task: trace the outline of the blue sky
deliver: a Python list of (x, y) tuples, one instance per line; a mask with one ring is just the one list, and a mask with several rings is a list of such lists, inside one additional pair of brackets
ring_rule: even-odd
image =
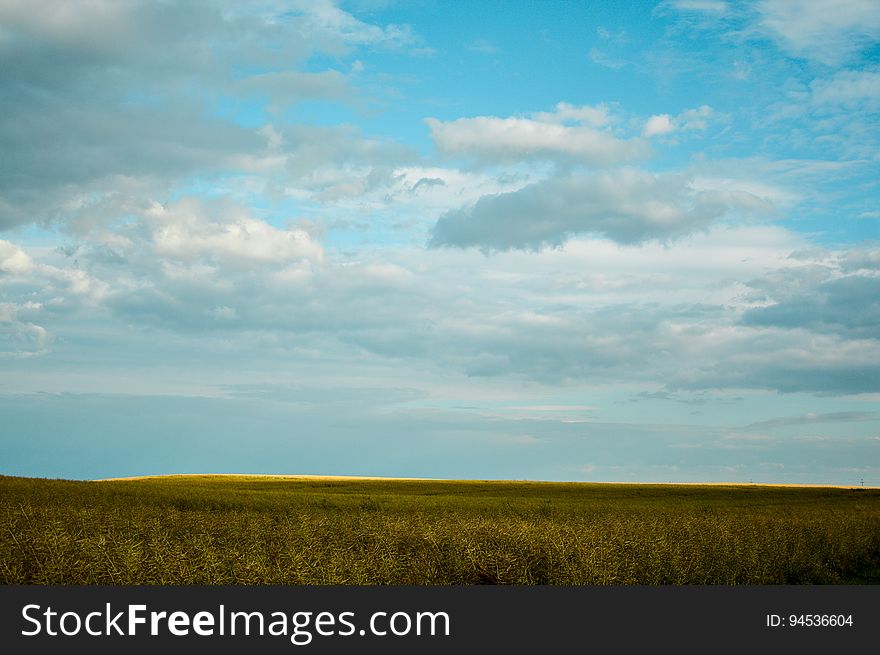
[(755, 1), (683, 0), (656, 3), (357, 1), (42, 2), (0, 2), (0, 466), (3, 474), (80, 478), (191, 472), (281, 473), (616, 481), (709, 481), (880, 484), (880, 13), (874, 0)]

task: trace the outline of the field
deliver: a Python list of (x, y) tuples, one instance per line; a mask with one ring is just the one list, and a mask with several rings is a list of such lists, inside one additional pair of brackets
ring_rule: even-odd
[(0, 582), (8, 584), (655, 584), (880, 584), (880, 490), (741, 486), (625, 485), (565, 483), (263, 478), (259, 477), (183, 476), (119, 481), (85, 482), (0, 477)]

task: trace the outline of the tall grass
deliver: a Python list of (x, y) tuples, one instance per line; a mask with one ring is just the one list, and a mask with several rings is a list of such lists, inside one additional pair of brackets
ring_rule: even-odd
[(290, 480), (194, 477), (110, 482), (76, 482), (0, 477), (0, 582), (12, 584), (757, 584), (880, 582), (880, 491), (845, 489), (564, 484), (560, 483)]

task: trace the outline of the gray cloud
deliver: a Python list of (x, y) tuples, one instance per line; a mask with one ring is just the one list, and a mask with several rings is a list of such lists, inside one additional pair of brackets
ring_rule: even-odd
[(697, 347), (709, 346), (704, 352), (705, 357), (696, 357), (684, 347), (680, 353), (688, 358), (688, 364), (670, 372), (667, 384), (672, 389), (753, 388), (774, 390), (785, 393), (803, 392), (832, 395), (880, 392), (880, 342), (873, 340), (851, 340), (836, 336), (820, 335), (801, 329), (730, 329), (718, 343), (713, 343), (711, 330), (698, 336), (701, 342)]
[(880, 271), (880, 249), (877, 248), (873, 249), (865, 247), (866, 248), (853, 248), (846, 253), (841, 262), (841, 268), (845, 273), (854, 272), (862, 270), (873, 271)]
[(306, 99), (343, 99), (349, 94), (348, 81), (345, 75), (337, 71), (331, 70), (315, 73), (296, 71), (288, 71), (261, 73), (244, 78), (235, 84), (241, 95), (265, 97), (269, 100), (268, 109), (277, 113)]
[(820, 423), (844, 423), (880, 420), (880, 416), (872, 412), (849, 412), (814, 413), (801, 416), (777, 418), (753, 423), (746, 426), (745, 430), (819, 424)]
[(233, 165), (234, 158), (263, 147), (257, 134), (203, 116), (192, 106), (166, 107), (161, 113), (138, 107), (118, 107), (113, 102), (86, 107), (65, 106), (63, 102), (51, 108), (36, 98), (32, 104), (20, 99), (13, 111), (0, 120), (0, 138), (5, 152), (14, 153), (0, 164), (0, 190), (4, 203), (0, 208), (0, 227), (78, 214), (106, 195), (142, 196), (163, 191), (175, 180), (198, 171), (206, 174), (215, 173)]
[(850, 275), (845, 277), (823, 280), (796, 290), (774, 304), (749, 310), (743, 315), (743, 324), (755, 326), (771, 326), (787, 328), (802, 328), (824, 333), (843, 334), (856, 338), (880, 339), (880, 278), (873, 276)]
[[(83, 215), (111, 198), (145, 201), (202, 177), (267, 171), (277, 160), (264, 135), (236, 122), (233, 109), (245, 100), (263, 100), (276, 112), (309, 98), (342, 99), (348, 92), (348, 78), (337, 70), (305, 71), (305, 65), (313, 54), (344, 55), (360, 46), (408, 48), (419, 41), (406, 27), (369, 25), (327, 2), (295, 3), (284, 12), (273, 2), (249, 3), (239, 9), (208, 1), (152, 3), (131, 0), (111, 3), (47, 2), (36, 12), (31, 3), (10, 1), (0, 4), (0, 58), (5, 63), (0, 71), (0, 150), (0, 230), (19, 224)], [(302, 135), (287, 142), (287, 155), (305, 169), (309, 155), (293, 150), (309, 139)], [(334, 141), (358, 143), (344, 127)], [(343, 168), (349, 160), (336, 148), (336, 160)], [(326, 141), (330, 128), (313, 135)]]
[(652, 239), (673, 239), (704, 228), (733, 209), (767, 211), (771, 206), (769, 202), (744, 191), (696, 189), (686, 175), (676, 174), (655, 174), (634, 170), (621, 170), (597, 175), (572, 174), (550, 178), (513, 192), (483, 197), (472, 206), (450, 211), (440, 217), (433, 229), (430, 246), (478, 247), (485, 250), (532, 249), (561, 244), (574, 234), (601, 235), (622, 243), (636, 243)]
[[(297, 227), (272, 227), (230, 202), (183, 200), (149, 208), (109, 235), (99, 230), (85, 234), (79, 244), (58, 251), (28, 252), (0, 240), (0, 290), (9, 301), (4, 309), (7, 351), (53, 358), (65, 352), (90, 360), (95, 370), (119, 366), (119, 358), (136, 368), (157, 361), (189, 362), (198, 372), (221, 357), (228, 367), (320, 367), (322, 377), (349, 376), (358, 363), (370, 362), (393, 378), (399, 370), (445, 371), (493, 380), (488, 385), (517, 380), (551, 386), (616, 382), (670, 393), (676, 390), (753, 389), (833, 395), (880, 391), (880, 343), (871, 327), (872, 315), (842, 319), (830, 330), (827, 307), (818, 306), (818, 317), (755, 322), (753, 302), (736, 278), (756, 281), (755, 272), (782, 266), (760, 292), (793, 304), (822, 284), (849, 258), (818, 253), (825, 266), (786, 259), (789, 249), (761, 255), (759, 241), (780, 239), (769, 227), (736, 236), (721, 228), (668, 245), (618, 246), (609, 241), (577, 240), (558, 250), (500, 253), (488, 259), (478, 252), (464, 250), (430, 251), (408, 248), (326, 253), (310, 233)], [(40, 327), (40, 340), (28, 342), (27, 325)], [(865, 305), (872, 286), (853, 290)], [(729, 246), (737, 241), (749, 245), (747, 251)]]

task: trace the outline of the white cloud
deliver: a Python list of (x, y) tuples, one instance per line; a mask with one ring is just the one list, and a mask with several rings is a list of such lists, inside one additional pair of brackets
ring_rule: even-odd
[(729, 4), (722, 0), (672, 0), (669, 4), (677, 10), (686, 12), (690, 11), (703, 13), (723, 15), (728, 13), (730, 9)]
[(645, 124), (643, 131), (644, 137), (660, 136), (679, 131), (700, 130), (707, 129), (709, 121), (713, 115), (711, 107), (704, 105), (697, 108), (685, 110), (673, 118), (668, 114), (660, 114), (651, 116)]
[(4, 240), (0, 240), (0, 272), (14, 274), (21, 274), (30, 270), (33, 265), (32, 259), (20, 248), (14, 244)]
[(801, 0), (797, 3), (786, 0), (763, 0), (755, 5), (759, 17), (758, 26), (775, 39), (781, 48), (793, 55), (831, 65), (838, 65), (851, 59), (868, 46), (880, 40), (880, 11), (875, 0)]
[(838, 66), (854, 61), (880, 40), (880, 15), (876, 0), (755, 0), (748, 2), (728, 2), (720, 0), (668, 0), (658, 5), (654, 12), (662, 14), (675, 11), (683, 26), (712, 31), (721, 30), (723, 40), (736, 43), (756, 38), (763, 39), (770, 38), (785, 54), (830, 66)]
[(673, 124), (668, 114), (652, 115), (646, 123), (643, 130), (644, 136), (648, 137), (667, 134), (674, 132), (676, 128)]
[[(4, 284), (15, 284), (30, 291), (40, 288), (51, 293), (63, 293), (81, 297), (88, 301), (98, 301), (106, 285), (92, 277), (85, 271), (76, 267), (58, 267), (37, 262), (22, 248), (8, 241), (0, 240), (0, 288)], [(24, 306), (31, 306), (27, 302)]]
[(854, 248), (846, 253), (841, 262), (841, 268), (846, 272), (853, 272), (863, 270), (880, 272), (880, 249), (873, 249), (866, 247)]
[(589, 53), (589, 57), (592, 62), (598, 65), (615, 70), (622, 68), (628, 63), (625, 60), (614, 57), (596, 47), (592, 47)]
[(703, 105), (697, 108), (689, 109), (684, 111), (676, 117), (675, 121), (682, 130), (705, 130), (708, 126), (708, 121), (714, 115), (710, 106)]
[(27, 357), (45, 354), (53, 339), (53, 334), (42, 324), (46, 314), (63, 314), (84, 304), (94, 307), (106, 286), (79, 269), (47, 265), (34, 260), (33, 256), (17, 245), (5, 240), (0, 240), (0, 298), (10, 298), (15, 302), (0, 302), (0, 358)]
[(553, 112), (537, 112), (531, 115), (532, 120), (544, 123), (559, 124), (581, 124), (599, 128), (609, 126), (613, 121), (610, 107), (606, 104), (577, 106), (564, 102), (560, 102), (555, 105)]
[(621, 28), (614, 31), (602, 26), (598, 26), (596, 30), (597, 34), (602, 40), (617, 44), (628, 43), (629, 38), (625, 29)]
[(151, 228), (155, 252), (161, 257), (183, 261), (198, 261), (202, 260), (234, 263), (243, 265), (256, 262), (281, 263), (302, 259), (320, 261), (323, 257), (323, 248), (303, 229), (280, 229), (250, 216), (244, 210), (231, 207), (216, 207), (212, 216), (204, 205), (192, 199), (186, 199), (167, 205), (154, 204), (147, 212), (145, 217)]
[(332, 126), (275, 125), (262, 127), (264, 138), (269, 142), (270, 152), (256, 154), (252, 161), (241, 164), (243, 168), (249, 165), (258, 182), (269, 180), (270, 185), (282, 189), (284, 193), (298, 197), (312, 197), (328, 203), (359, 196), (394, 183), (395, 168), (415, 160), (415, 155), (409, 148), (397, 143), (366, 137), (356, 128), (346, 125)]
[[(114, 259), (104, 256), (99, 241), (82, 243), (74, 252), (27, 252), (33, 265), (0, 275), (7, 301), (0, 309), (6, 353), (44, 353), (60, 342), (65, 348), (83, 332), (99, 329), (102, 339), (77, 342), (77, 353), (92, 360), (95, 371), (114, 362), (118, 348), (142, 358), (157, 348), (215, 360), (217, 351), (251, 371), (320, 365), (322, 379), (346, 378), (363, 363), (394, 376), (411, 365), (442, 377), (448, 374), (530, 381), (554, 386), (560, 383), (654, 385), (692, 389), (721, 388), (772, 389), (832, 394), (877, 391), (880, 354), (876, 332), (877, 317), (866, 300), (874, 295), (874, 251), (843, 251), (793, 259), (790, 253), (804, 250), (805, 241), (779, 227), (714, 227), (671, 243), (650, 242), (626, 246), (606, 239), (574, 238), (560, 248), (535, 252), (504, 252), (487, 259), (479, 252), (460, 250), (426, 251), (413, 246), (328, 254), (320, 264), (295, 252), (266, 250), (259, 238), (283, 239), (283, 230), (266, 226), (257, 239), (230, 250), (224, 226), (255, 227), (252, 222), (208, 206), (192, 210), (183, 203), (159, 216), (148, 215), (126, 235), (132, 243)], [(187, 250), (155, 248), (156, 229), (178, 222), (194, 244)], [(535, 412), (592, 407), (593, 403), (532, 399), (518, 401)], [(90, 271), (92, 305), (83, 305), (70, 283), (82, 266)], [(834, 309), (858, 296), (863, 312), (843, 316)]]
[(811, 84), (811, 93), (810, 100), (813, 104), (821, 106), (838, 106), (848, 108), (863, 106), (869, 109), (877, 109), (880, 105), (880, 72), (872, 70), (854, 71), (852, 69), (838, 72), (830, 78), (822, 78), (814, 80)]
[(473, 157), (482, 162), (513, 162), (530, 159), (567, 160), (593, 166), (607, 166), (642, 158), (647, 155), (647, 145), (638, 139), (621, 140), (608, 131), (595, 128), (597, 121), (607, 121), (605, 110), (590, 107), (582, 108), (559, 104), (554, 114), (540, 113), (531, 118), (517, 117), (504, 118), (488, 116), (459, 119), (445, 122), (432, 118), (425, 119), (434, 141), (441, 152), (447, 155), (461, 155)]
[[(437, 166), (414, 166), (392, 168), (381, 183), (369, 187), (365, 183), (362, 194), (334, 199), (332, 208), (326, 201), (321, 212), (321, 221), (329, 229), (355, 229), (361, 232), (391, 228), (396, 231), (410, 233), (418, 240), (423, 240), (425, 228), (433, 222), (437, 216), (452, 207), (475, 202), (482, 196), (513, 191), (541, 178), (543, 172), (526, 170), (510, 172), (480, 169), (462, 170)], [(339, 183), (346, 184), (343, 172), (339, 172)], [(371, 220), (357, 219), (370, 211)], [(353, 183), (350, 175), (347, 184)]]
[(0, 360), (12, 357), (22, 358), (45, 354), (47, 347), (52, 343), (52, 337), (43, 326), (30, 322), (18, 320), (16, 316), (16, 308), (8, 304), (0, 303)]
[(306, 33), (326, 34), (328, 38), (340, 39), (347, 43), (359, 45), (384, 45), (388, 47), (403, 48), (407, 47), (416, 48), (422, 47), (421, 39), (414, 33), (408, 25), (394, 25), (381, 26), (366, 23), (340, 8), (334, 0), (297, 0), (293, 5), (302, 15)]

